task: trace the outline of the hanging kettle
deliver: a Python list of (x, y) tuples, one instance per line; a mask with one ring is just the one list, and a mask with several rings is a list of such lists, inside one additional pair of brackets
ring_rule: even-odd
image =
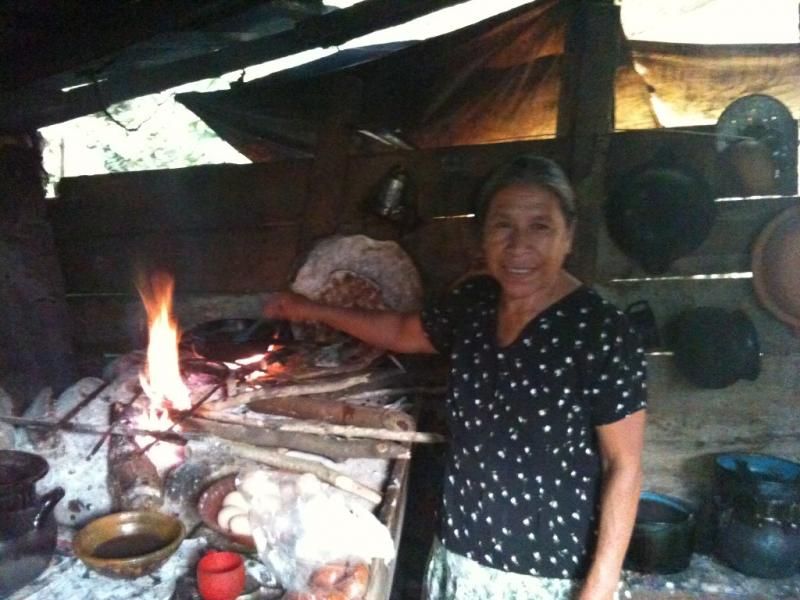
[(414, 192), (411, 177), (406, 169), (399, 165), (395, 165), (387, 173), (380, 182), (368, 208), (371, 212), (392, 222), (406, 224), (413, 222), (416, 217), (412, 204), (412, 199)]
[(716, 208), (710, 187), (702, 176), (684, 167), (667, 166), (650, 164), (635, 168), (622, 176), (607, 199), (605, 206), (605, 214), (608, 231), (611, 238), (624, 253), (638, 262), (647, 273), (657, 274), (665, 272), (673, 261), (695, 250), (706, 238), (712, 227), (716, 212)]
[(754, 380), (759, 376), (761, 366), (758, 336), (754, 325), (744, 312), (739, 310), (731, 311), (715, 307), (699, 307), (683, 312), (676, 320), (674, 330), (674, 359), (676, 366), (683, 376), (699, 387), (717, 389), (731, 385), (741, 378)]

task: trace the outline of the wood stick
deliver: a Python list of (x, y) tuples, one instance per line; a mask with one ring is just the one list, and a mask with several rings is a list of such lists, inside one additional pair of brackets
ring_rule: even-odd
[(349, 438), (349, 437), (364, 438), (411, 443), (442, 443), (446, 441), (446, 437), (440, 434), (410, 431), (392, 431), (383, 429), (336, 425), (320, 423), (280, 420), (227, 413), (221, 414), (208, 410), (200, 411), (204, 419), (225, 423), (255, 426), (277, 431), (304, 433), (320, 435), (334, 435)]
[(238, 442), (228, 442), (227, 446), (230, 451), (239, 457), (248, 459), (268, 465), (274, 468), (303, 473), (310, 473), (327, 483), (365, 499), (375, 505), (380, 504), (382, 496), (379, 492), (352, 479), (316, 461), (287, 456), (280, 452), (274, 450), (256, 447)]
[(110, 383), (109, 381), (104, 381), (99, 386), (89, 393), (78, 403), (74, 407), (61, 417), (57, 424), (60, 426), (66, 424), (79, 412), (84, 408), (93, 400), (101, 394), (105, 389), (109, 387)]
[(333, 381), (274, 386), (261, 388), (239, 393), (223, 401), (214, 402), (207, 404), (218, 410), (222, 410), (247, 404), (255, 400), (273, 398), (331, 392), (344, 389), (370, 381), (370, 374), (361, 374), (361, 375)]
[(228, 423), (196, 417), (184, 421), (181, 425), (199, 430), (224, 439), (236, 441), (246, 440), (250, 444), (262, 447), (284, 448), (321, 455), (334, 460), (344, 460), (350, 458), (376, 458), (387, 459), (410, 458), (410, 450), (405, 446), (391, 442), (366, 440), (347, 440), (315, 434), (288, 432), (264, 428), (254, 424), (238, 423)]
[(319, 380), (311, 383), (287, 383), (240, 392), (222, 401), (207, 404), (217, 410), (223, 410), (247, 404), (257, 399), (277, 398), (291, 396), (309, 395), (334, 392), (368, 383), (375, 383), (396, 377), (403, 374), (393, 370), (391, 371), (373, 371), (345, 377), (339, 377), (324, 381)]
[(92, 435), (102, 435), (152, 436), (159, 440), (182, 445), (186, 445), (186, 440), (180, 433), (145, 429), (114, 425), (109, 430), (107, 426), (100, 426), (78, 423), (33, 419), (21, 417), (0, 416), (0, 421), (16, 426), (48, 430), (58, 430), (72, 433)]
[(440, 396), (446, 393), (446, 386), (413, 386), (415, 387), (373, 389), (350, 394), (341, 394), (336, 396), (336, 400), (348, 402), (368, 401), (376, 397), (392, 397), (410, 395), (417, 396), (424, 395)]
[(316, 396), (300, 396), (289, 398), (275, 398), (255, 400), (248, 405), (249, 411), (284, 416), (302, 420), (320, 421), (331, 424), (399, 431), (412, 431), (416, 429), (416, 423), (410, 415), (402, 411), (380, 407), (356, 405), (315, 395)]

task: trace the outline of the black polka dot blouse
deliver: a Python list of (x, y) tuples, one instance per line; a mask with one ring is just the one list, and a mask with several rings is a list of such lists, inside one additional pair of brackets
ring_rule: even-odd
[(500, 348), (495, 340), (499, 285), (489, 277), (471, 279), (454, 290), (439, 304), (427, 307), (422, 314), (423, 326), (435, 349), (451, 358), (447, 403), (451, 445), (446, 468), (440, 537), (446, 548), (486, 566), (510, 572), (556, 578), (583, 578), (589, 566), (596, 535), (601, 467), (595, 427), (619, 420), (646, 406), (646, 368), (644, 350), (624, 315), (587, 286), (578, 288), (531, 320), (512, 344)]

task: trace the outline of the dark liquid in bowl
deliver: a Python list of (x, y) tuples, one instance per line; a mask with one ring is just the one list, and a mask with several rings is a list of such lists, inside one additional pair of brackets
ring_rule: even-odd
[(156, 551), (167, 545), (167, 542), (157, 535), (145, 533), (134, 534), (116, 537), (99, 544), (92, 553), (94, 557), (105, 559), (120, 559), (129, 558), (151, 553)]

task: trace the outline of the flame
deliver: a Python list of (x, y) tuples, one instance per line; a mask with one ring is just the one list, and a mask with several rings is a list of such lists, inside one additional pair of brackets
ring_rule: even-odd
[[(184, 410), (191, 408), (190, 392), (180, 375), (178, 348), (178, 327), (172, 313), (172, 299), (174, 288), (174, 279), (166, 273), (156, 273), (147, 281), (143, 281), (137, 286), (147, 313), (149, 336), (146, 362), (139, 379), (143, 390), (150, 401), (147, 410), (136, 420), (139, 428), (157, 431), (164, 431), (175, 427), (169, 415), (169, 409)], [(182, 461), (182, 447), (166, 442), (158, 442), (151, 446), (146, 454), (160, 472)], [(150, 445), (155, 439), (150, 436), (137, 436), (136, 441), (142, 447)]]
[[(182, 462), (184, 457), (183, 448), (176, 444), (161, 441), (155, 442), (156, 438), (148, 435), (135, 436), (135, 440), (141, 449), (149, 446), (146, 454), (161, 475), (172, 467)], [(148, 430), (157, 431), (165, 431), (169, 429), (179, 429), (171, 420), (166, 410), (151, 407), (137, 418), (137, 427)]]
[(149, 286), (139, 286), (139, 292), (146, 309), (148, 320), (149, 338), (145, 371), (141, 379), (144, 391), (151, 400), (155, 408), (169, 408), (184, 410), (191, 407), (190, 394), (180, 375), (178, 353), (178, 328), (172, 314), (172, 298), (174, 287), (174, 280), (167, 273), (157, 273), (151, 277)]

